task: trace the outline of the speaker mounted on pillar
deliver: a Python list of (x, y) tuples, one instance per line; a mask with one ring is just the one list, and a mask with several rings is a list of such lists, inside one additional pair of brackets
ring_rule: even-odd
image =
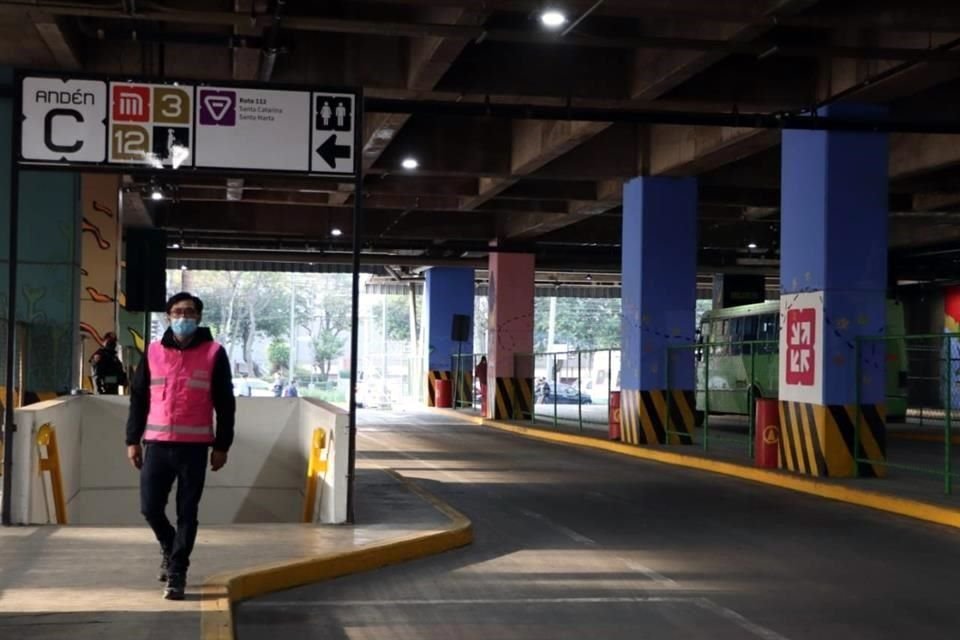
[(126, 258), (125, 285), (126, 309), (130, 311), (164, 311), (166, 302), (166, 231), (154, 228), (130, 228), (126, 230), (125, 251)]
[(466, 342), (470, 341), (471, 320), (470, 316), (461, 314), (454, 314), (452, 319), (451, 334), (451, 341), (456, 342)]

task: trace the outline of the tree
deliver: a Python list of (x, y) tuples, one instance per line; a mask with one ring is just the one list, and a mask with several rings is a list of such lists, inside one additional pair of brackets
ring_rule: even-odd
[[(571, 349), (581, 350), (616, 347), (620, 346), (621, 321), (620, 299), (572, 298), (558, 298), (555, 322), (555, 341), (559, 344), (566, 344)], [(535, 327), (534, 331), (535, 351), (542, 352), (548, 348), (547, 342), (550, 298), (536, 298), (535, 303)]]
[[(386, 317), (387, 339), (394, 341), (409, 341), (410, 335), (409, 297), (405, 295), (386, 295)], [(382, 331), (382, 308), (380, 303), (375, 306), (375, 310), (373, 314), (375, 330), (379, 336)]]
[(342, 355), (346, 342), (345, 334), (349, 330), (351, 309), (349, 291), (349, 280), (343, 277), (327, 279), (325, 287), (317, 299), (317, 303), (314, 308), (312, 321), (313, 331), (312, 345), (314, 352), (314, 363), (320, 368), (324, 378), (329, 375), (333, 360)]
[(290, 350), (289, 346), (285, 341), (275, 338), (270, 344), (268, 348), (268, 357), (272, 371), (279, 371), (288, 365), (289, 361)]
[(248, 370), (255, 375), (261, 375), (258, 364), (252, 361), (253, 346), (257, 337), (280, 338), (289, 337), (290, 327), (290, 295), (293, 290), (295, 297), (295, 315), (300, 325), (307, 327), (313, 316), (308, 294), (309, 288), (296, 286), (289, 274), (258, 272), (230, 272), (199, 271), (191, 273), (195, 292), (204, 300), (204, 323), (210, 327), (231, 358), (236, 360), (235, 349), (241, 348), (241, 358)]

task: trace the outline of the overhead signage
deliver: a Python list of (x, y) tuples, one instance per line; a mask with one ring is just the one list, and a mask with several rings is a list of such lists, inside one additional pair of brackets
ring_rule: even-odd
[(352, 173), (355, 160), (353, 156), (355, 117), (355, 95), (340, 93), (315, 93), (313, 97), (313, 152), (311, 156), (311, 172)]
[(21, 158), (31, 161), (102, 163), (106, 155), (106, 145), (107, 94), (105, 82), (90, 80), (75, 80), (40, 77), (24, 78), (21, 90)]
[(108, 162), (112, 164), (146, 164), (156, 169), (190, 167), (193, 162), (193, 139), (192, 132), (194, 87), (127, 83), (110, 83), (110, 137)]
[(305, 92), (217, 87), (200, 87), (198, 91), (197, 142), (197, 167), (279, 170), (309, 173), (309, 131), (305, 126), (310, 121), (310, 94)]
[(41, 76), (21, 77), (21, 164), (90, 165), (127, 169), (141, 167), (155, 170), (224, 169), (340, 176), (354, 175), (359, 166), (355, 145), (357, 95), (349, 92), (332, 92), (232, 86), (209, 86), (190, 83), (155, 83)]

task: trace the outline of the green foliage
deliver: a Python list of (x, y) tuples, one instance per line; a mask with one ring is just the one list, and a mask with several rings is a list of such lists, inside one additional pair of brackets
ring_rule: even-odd
[[(620, 346), (621, 320), (621, 306), (618, 299), (568, 298), (557, 298), (554, 341), (558, 344), (565, 344), (571, 349), (591, 349), (615, 347)], [(536, 298), (535, 303), (535, 324), (534, 335), (535, 351), (539, 352), (547, 350), (550, 298)]]
[[(410, 339), (409, 298), (404, 295), (387, 295), (386, 300), (386, 317), (387, 339), (395, 341), (405, 341)], [(383, 314), (381, 305), (377, 304), (373, 312), (376, 335), (381, 335), (383, 324)]]
[(285, 341), (275, 338), (270, 344), (268, 348), (268, 357), (272, 371), (278, 371), (288, 366), (290, 354), (289, 344)]

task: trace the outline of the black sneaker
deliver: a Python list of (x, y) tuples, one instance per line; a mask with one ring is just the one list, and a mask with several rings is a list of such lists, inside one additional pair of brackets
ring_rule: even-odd
[(168, 600), (183, 600), (185, 596), (186, 577), (182, 574), (170, 574), (168, 577), (167, 583), (163, 593), (163, 597)]
[(157, 577), (158, 581), (162, 582), (166, 582), (168, 578), (168, 574), (169, 562), (170, 558), (168, 553), (164, 552)]

